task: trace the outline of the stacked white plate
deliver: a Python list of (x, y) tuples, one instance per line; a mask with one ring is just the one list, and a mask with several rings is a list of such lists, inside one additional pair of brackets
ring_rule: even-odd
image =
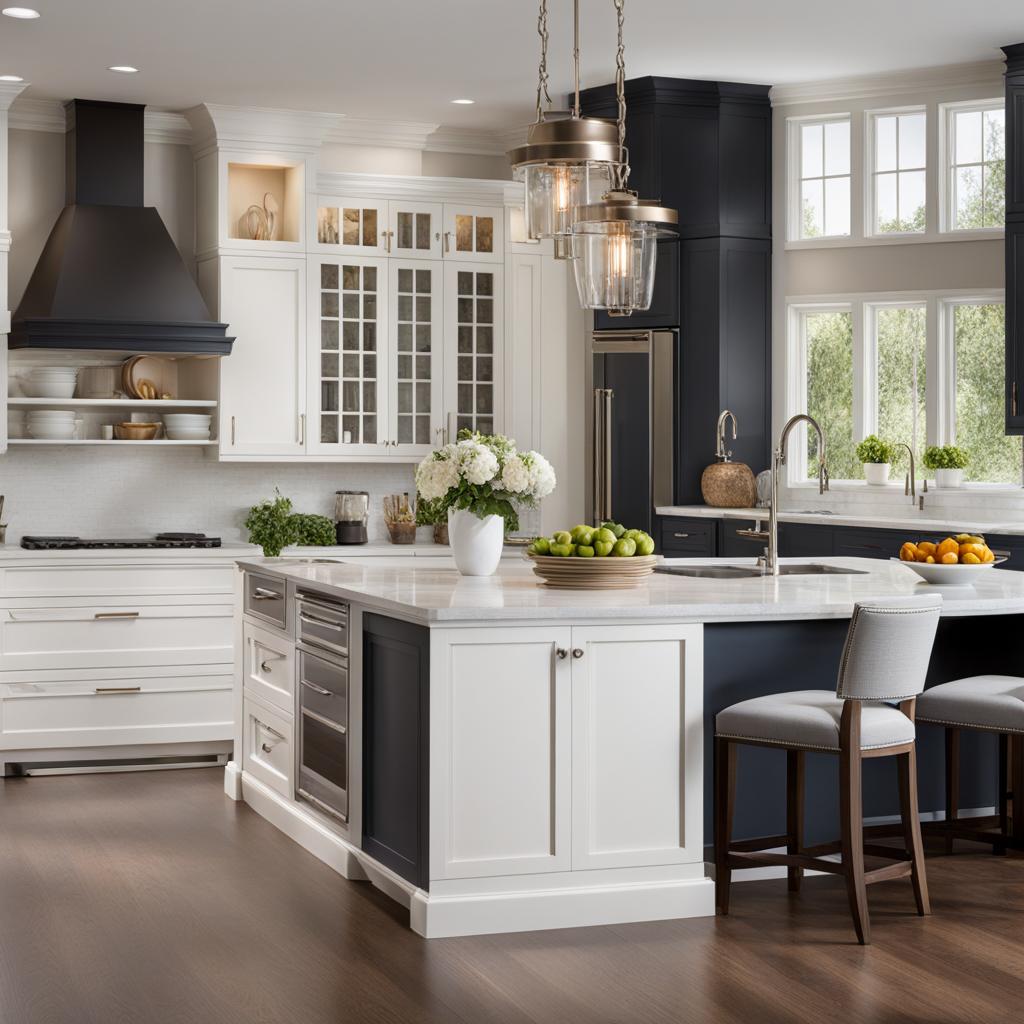
[(45, 410), (32, 410), (27, 413), (26, 420), (27, 433), (30, 437), (40, 440), (72, 440), (75, 433), (75, 411)]
[(7, 421), (8, 437), (14, 439), (25, 438), (25, 414), (24, 410), (16, 409), (9, 409), (7, 415)]
[(27, 397), (59, 399), (70, 399), (75, 395), (78, 371), (78, 367), (60, 367), (38, 366), (21, 378), (22, 389)]
[(208, 441), (210, 437), (211, 416), (198, 414), (172, 414), (163, 414), (163, 420), (166, 438), (170, 440), (181, 441)]

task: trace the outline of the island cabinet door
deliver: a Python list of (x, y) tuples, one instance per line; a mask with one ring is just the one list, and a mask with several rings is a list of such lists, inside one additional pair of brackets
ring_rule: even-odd
[(573, 870), (692, 863), (703, 860), (702, 809), (702, 631), (699, 625), (574, 627), (572, 631), (572, 834), (572, 866)]
[(570, 869), (570, 726), (571, 670), (569, 626), (509, 627), (432, 631), (431, 754), (431, 879), (473, 878), (561, 871)]

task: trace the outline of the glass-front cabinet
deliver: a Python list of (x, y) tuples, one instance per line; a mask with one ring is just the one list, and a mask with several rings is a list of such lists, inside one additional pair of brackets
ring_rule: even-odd
[(444, 258), (462, 261), (487, 262), (501, 263), (504, 258), (504, 212), (502, 208), (451, 204), (444, 204), (443, 252)]
[(312, 232), (313, 243), (311, 247), (317, 251), (367, 256), (382, 256), (386, 254), (388, 235), (388, 204), (386, 200), (374, 200), (354, 199), (337, 196), (318, 196), (316, 211), (316, 222)]
[(449, 440), (463, 428), (491, 434), (502, 427), (503, 340), (502, 273), (500, 268), (489, 269), (473, 263), (446, 262), (445, 267), (445, 405)]
[(309, 416), (307, 451), (316, 454), (381, 455), (386, 438), (387, 408), (387, 260), (376, 258), (345, 258), (311, 257), (308, 270), (310, 323), (308, 348)]
[(385, 247), (391, 257), (430, 259), (439, 259), (442, 255), (442, 204), (391, 201), (388, 205), (388, 236)]

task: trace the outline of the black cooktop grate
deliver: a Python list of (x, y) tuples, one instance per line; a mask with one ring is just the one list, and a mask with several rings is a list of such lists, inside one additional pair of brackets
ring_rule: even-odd
[(217, 548), (221, 546), (221, 538), (210, 537), (200, 533), (162, 533), (153, 538), (104, 539), (94, 539), (66, 536), (23, 536), (20, 547), (31, 550), (123, 549)]

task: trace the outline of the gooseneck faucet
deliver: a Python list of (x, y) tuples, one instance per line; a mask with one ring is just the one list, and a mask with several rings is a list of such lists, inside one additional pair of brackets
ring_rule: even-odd
[(818, 443), (818, 471), (819, 495), (829, 490), (829, 476), (826, 464), (826, 441), (822, 429), (816, 420), (809, 415), (801, 413), (794, 416), (783, 427), (778, 446), (773, 453), (771, 473), (771, 487), (768, 530), (751, 530), (737, 531), (738, 535), (754, 540), (767, 542), (764, 553), (757, 562), (765, 575), (779, 576), (778, 540), (778, 488), (780, 468), (786, 464), (786, 449), (789, 435), (798, 424), (805, 422), (816, 431)]
[(725, 463), (731, 460), (732, 452), (726, 448), (726, 436), (727, 422), (731, 419), (732, 427), (732, 439), (737, 440), (738, 421), (734, 413), (728, 409), (724, 409), (718, 418), (716, 430), (716, 457)]
[(916, 504), (916, 488), (915, 459), (913, 451), (909, 444), (900, 442), (895, 445), (896, 448), (902, 447), (906, 449), (909, 459), (909, 467), (908, 472), (905, 478), (905, 494), (911, 498), (912, 504)]

